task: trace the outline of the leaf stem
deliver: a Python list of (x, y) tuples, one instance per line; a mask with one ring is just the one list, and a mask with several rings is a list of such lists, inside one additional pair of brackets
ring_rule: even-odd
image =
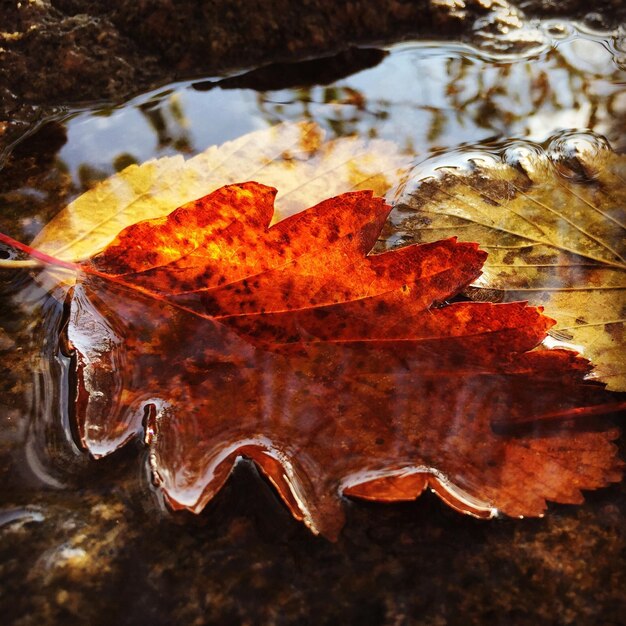
[(9, 269), (32, 268), (41, 267), (44, 263), (40, 261), (35, 259), (18, 260), (12, 259), (0, 259), (0, 269)]
[(77, 272), (83, 268), (78, 264), (61, 260), (46, 254), (18, 241), (7, 235), (0, 233), (0, 242), (20, 251), (24, 252), (30, 256), (31, 260), (1, 260), (0, 267), (11, 268), (35, 267), (39, 265), (52, 265), (56, 267), (70, 270)]

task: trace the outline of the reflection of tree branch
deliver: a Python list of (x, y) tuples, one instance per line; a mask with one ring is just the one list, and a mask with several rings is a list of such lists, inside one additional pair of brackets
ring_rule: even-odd
[(388, 109), (391, 105), (388, 101), (378, 100), (368, 101), (365, 94), (358, 90), (347, 86), (321, 88), (300, 88), (289, 92), (291, 97), (280, 100), (273, 100), (265, 93), (258, 93), (257, 104), (265, 119), (271, 124), (278, 123), (287, 119), (315, 121), (329, 129), (337, 136), (351, 135), (364, 130), (358, 126), (365, 124), (368, 129), (363, 133), (371, 137), (376, 136), (376, 127), (379, 121), (389, 115)]
[[(543, 66), (536, 62), (527, 62), (527, 77), (524, 85), (511, 74), (514, 64), (494, 65), (491, 73), (481, 63), (468, 63), (467, 59), (454, 59), (448, 64), (449, 86), (446, 93), (452, 108), (464, 113), (457, 118), (468, 117), (479, 127), (506, 134), (514, 122), (522, 121), (527, 117), (540, 114), (541, 110), (549, 107), (557, 111), (580, 109), (586, 105), (590, 111), (587, 126), (592, 127), (597, 123), (601, 101), (607, 97), (593, 91), (598, 77), (574, 66), (557, 50), (552, 50), (543, 60)], [(522, 108), (519, 95), (529, 93), (531, 107)], [(619, 72), (616, 70), (604, 78), (609, 82), (619, 83)], [(568, 88), (564, 89), (558, 83), (563, 79)]]
[(141, 104), (137, 108), (144, 116), (150, 126), (155, 132), (159, 149), (172, 147), (181, 152), (193, 152), (192, 143), (188, 131), (189, 123), (176, 93), (170, 93), (166, 98)]
[(624, 91), (619, 91), (613, 93), (608, 96), (605, 102), (605, 107), (607, 114), (608, 127), (605, 133), (609, 136), (613, 135), (617, 138), (612, 143), (614, 149), (620, 152), (626, 152), (626, 134), (623, 129), (626, 128), (626, 106), (621, 108), (616, 104), (620, 101), (619, 97), (623, 95)]

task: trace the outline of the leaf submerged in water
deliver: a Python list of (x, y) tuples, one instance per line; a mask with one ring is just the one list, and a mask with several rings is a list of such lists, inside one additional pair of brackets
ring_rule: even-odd
[(187, 161), (180, 155), (151, 160), (139, 165), (133, 165), (101, 182), (72, 202), (44, 227), (30, 245), (40, 251), (66, 261), (77, 261), (89, 258), (109, 244), (123, 228), (142, 220), (164, 217), (179, 206), (227, 184), (249, 179), (278, 186), (280, 190), (281, 217), (295, 213), (332, 195), (359, 189), (371, 189), (382, 196), (395, 184), (408, 162), (393, 143), (382, 140), (365, 141), (354, 136), (325, 141), (323, 130), (313, 122), (282, 124), (250, 133), (219, 146), (212, 146)]
[[(525, 301), (545, 307), (545, 313), (558, 321), (550, 332), (555, 338), (576, 345), (597, 366), (593, 374), (615, 391), (626, 391), (626, 156), (616, 154), (605, 146), (583, 149), (565, 159), (558, 145), (552, 152), (560, 158), (552, 158), (536, 146), (530, 144), (520, 149), (513, 163), (482, 158), (471, 160), (466, 168), (442, 167), (434, 175), (421, 180), (399, 199), (399, 222), (394, 229), (394, 235), (418, 242), (436, 241), (452, 232), (463, 240), (476, 241), (489, 253), (482, 276), (466, 294), (475, 300)], [(571, 138), (572, 143), (584, 146), (589, 140), (584, 135)]]
[(251, 458), (277, 490), (295, 517), (329, 538), (336, 537), (344, 522), (340, 494), (387, 502), (416, 498), (428, 485), (455, 509), (486, 518), (500, 511), (511, 516), (542, 515), (547, 502), (581, 503), (581, 490), (596, 488), (621, 479), (622, 465), (612, 441), (619, 433), (593, 416), (618, 409), (620, 399), (584, 379), (590, 364), (569, 350), (529, 351), (541, 342), (553, 321), (522, 303), (443, 303), (477, 278), (487, 255), (474, 244), (449, 239), (368, 256), (390, 209), (370, 192), (347, 193), (272, 225), (275, 190), (253, 182), (224, 187), (161, 218), (128, 226), (105, 250), (83, 265), (71, 297), (68, 334), (77, 362), (76, 414), (81, 442), (94, 456), (105, 456), (145, 430), (154, 477), (172, 506), (199, 512), (222, 486), (239, 456)]

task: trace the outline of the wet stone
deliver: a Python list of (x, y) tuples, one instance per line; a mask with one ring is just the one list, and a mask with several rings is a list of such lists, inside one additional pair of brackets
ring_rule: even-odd
[[(362, 505), (349, 507), (348, 525), (336, 545), (312, 537), (277, 506), (273, 495), (251, 468), (238, 468), (228, 487), (206, 514), (196, 519), (162, 518), (113, 492), (48, 495), (40, 505), (30, 504), (0, 526), (0, 572), (3, 582), (0, 599), (6, 624), (88, 624), (185, 623), (306, 623), (314, 614), (327, 623), (368, 623), (464, 624), (507, 623), (510, 618), (521, 624), (619, 624), (624, 606), (622, 590), (625, 582), (623, 556), (626, 539), (622, 523), (626, 499), (621, 488), (577, 510), (557, 506), (546, 519), (526, 522), (500, 521), (487, 523), (459, 517), (429, 497), (415, 504), (386, 507)], [(239, 489), (251, 494), (247, 503), (237, 496)]]

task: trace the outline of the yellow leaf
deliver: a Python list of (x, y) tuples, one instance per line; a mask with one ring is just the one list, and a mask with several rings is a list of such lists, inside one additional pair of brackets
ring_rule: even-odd
[(139, 221), (165, 216), (179, 206), (205, 195), (227, 184), (251, 179), (277, 188), (281, 191), (277, 198), (278, 220), (332, 196), (355, 189), (372, 189), (377, 195), (384, 195), (397, 181), (409, 158), (401, 156), (393, 143), (381, 140), (366, 141), (350, 137), (325, 142), (323, 131), (314, 123), (285, 124), (253, 132), (219, 146), (213, 146), (187, 161), (179, 155), (130, 166), (102, 182), (73, 201), (45, 226), (30, 245), (40, 251), (65, 261), (76, 261), (91, 257), (105, 247), (124, 228)]
[(456, 235), (463, 240), (477, 242), (489, 253), (483, 274), (467, 293), (474, 299), (513, 301), (522, 300), (545, 307), (546, 314), (557, 320), (551, 336), (575, 347), (596, 365), (595, 375), (613, 390), (626, 390), (626, 156), (616, 154), (606, 146), (582, 149), (567, 158), (552, 158), (533, 145), (519, 150), (514, 163), (507, 159), (472, 159), (466, 168), (440, 168), (434, 175), (420, 179), (399, 198), (394, 237), (426, 242)]

